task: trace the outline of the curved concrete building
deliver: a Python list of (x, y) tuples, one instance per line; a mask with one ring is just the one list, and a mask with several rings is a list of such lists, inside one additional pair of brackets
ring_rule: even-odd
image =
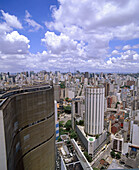
[(4, 169), (13, 170), (55, 170), (55, 126), (54, 103), (54, 94), (52, 86), (43, 86), (41, 87), (36, 87), (8, 92), (0, 96), (1, 103), (0, 101), (0, 141), (0, 170), (6, 170)]
[(92, 136), (97, 134), (101, 134), (103, 132), (104, 124), (104, 98), (105, 90), (103, 86), (87, 86), (85, 92), (85, 131), (88, 135), (92, 135)]

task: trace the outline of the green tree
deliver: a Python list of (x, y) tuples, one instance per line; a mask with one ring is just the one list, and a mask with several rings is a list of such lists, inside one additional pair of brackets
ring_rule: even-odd
[(118, 153), (114, 156), (116, 156), (116, 159), (120, 159), (121, 157), (122, 156)]
[(79, 125), (78, 121), (76, 121), (76, 125)]
[(60, 86), (61, 88), (65, 88), (65, 82), (61, 82)]
[(100, 135), (97, 134), (96, 137), (96, 139), (98, 139)]
[(64, 125), (63, 126), (64, 121), (59, 121), (59, 127), (63, 127)]
[(61, 137), (59, 137), (57, 141), (60, 142), (58, 141), (62, 141)]
[(82, 120), (80, 120), (79, 123), (79, 125), (83, 126), (84, 125), (84, 121)]
[(67, 97), (64, 99), (67, 101), (70, 99)]
[(115, 158), (115, 152), (113, 151), (110, 152), (112, 158)]
[(116, 109), (119, 103), (120, 105), (120, 102), (117, 102), (115, 107)]
[(71, 112), (71, 106), (69, 105), (67, 106), (65, 106), (64, 109), (65, 113), (66, 113), (70, 114)]
[(84, 154), (86, 158), (89, 162), (92, 162), (92, 159), (90, 155), (89, 156), (87, 152), (84, 152)]
[(69, 131), (72, 127), (72, 125), (71, 120), (68, 120), (65, 124), (66, 130)]
[(70, 138), (73, 139), (77, 140), (77, 135), (75, 131), (72, 131), (70, 134)]

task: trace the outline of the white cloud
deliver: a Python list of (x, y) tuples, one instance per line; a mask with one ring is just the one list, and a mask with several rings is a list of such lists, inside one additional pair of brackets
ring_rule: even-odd
[(139, 48), (139, 44), (137, 44), (132, 47), (134, 49), (135, 49)]
[[(20, 35), (13, 35), (11, 31), (11, 26), (7, 27), (7, 25), (0, 25), (4, 30), (10, 30), (9, 37), (7, 33), (3, 36), (5, 39), (5, 48), (0, 49), (1, 53), (0, 55), (1, 61), (0, 66), (1, 70), (7, 69), (7, 67), (12, 70), (21, 68), (39, 70), (43, 69), (50, 70), (54, 70), (59, 69), (62, 71), (68, 71), (70, 67), (70, 69), (74, 68), (78, 69), (82, 71), (112, 71), (133, 72), (139, 70), (139, 54), (135, 51), (130, 49), (135, 49), (139, 47), (138, 44), (134, 46), (127, 45), (123, 48), (124, 52), (120, 52), (123, 46), (116, 46), (112, 53), (109, 53), (110, 45), (110, 41), (115, 40), (130, 40), (135, 38), (139, 38), (139, 10), (138, 12), (139, 1), (137, 0), (132, 1), (132, 0), (88, 0), (59, 0), (60, 5), (58, 9), (55, 6), (51, 7), (53, 21), (49, 22), (45, 22), (46, 27), (50, 30), (45, 33), (45, 37), (41, 40), (46, 47), (46, 50), (41, 53), (34, 54), (28, 53), (28, 48), (29, 40), (24, 37)], [(38, 30), (42, 27), (37, 22), (31, 19), (30, 13), (27, 10), (25, 19), (33, 31), (34, 29)], [(13, 59), (15, 57), (15, 65), (16, 66), (12, 67)], [(6, 46), (10, 47), (10, 51), (7, 51)], [(14, 40), (13, 46), (11, 45)], [(20, 38), (23, 41), (19, 41)], [(3, 64), (6, 67), (2, 67)], [(21, 42), (23, 43), (21, 46)], [(6, 49), (5, 51), (2, 49)]]
[(21, 29), (23, 28), (21, 23), (20, 22), (17, 18), (16, 16), (8, 14), (9, 13), (5, 13), (2, 9), (1, 12), (3, 16), (3, 18), (6, 22), (8, 26)]
[(6, 33), (4, 32), (8, 32), (12, 30), (13, 29), (6, 24), (8, 23), (0, 23), (0, 35)]
[(113, 50), (112, 53), (112, 55), (118, 55), (120, 53), (116, 50)]
[(133, 56), (133, 60), (139, 60), (139, 54), (134, 54)]
[[(121, 52), (120, 57), (113, 57), (108, 59), (107, 63), (111, 68), (115, 68), (119, 70), (117, 71), (121, 71), (124, 72), (124, 71), (128, 72), (132, 71), (130, 72), (137, 72), (139, 69), (139, 55), (136, 51), (130, 50), (128, 50), (124, 52)], [(106, 66), (108, 69), (107, 65)]]
[(122, 50), (128, 50), (132, 48), (130, 45), (125, 45)]
[(56, 54), (60, 54), (68, 56), (71, 55), (71, 56), (75, 54), (76, 56), (77, 52), (79, 56), (85, 52), (85, 43), (83, 41), (79, 42), (70, 38), (70, 37), (62, 33), (59, 35), (57, 35), (53, 32), (47, 31), (45, 34), (45, 38), (42, 39), (42, 42), (44, 42), (46, 46), (49, 53)]
[[(133, 51), (129, 53), (125, 51), (134, 48), (129, 45), (124, 47), (125, 53), (120, 53), (118, 50), (122, 49), (122, 46), (117, 46), (115, 50), (113, 50), (111, 54), (108, 53), (109, 47), (109, 43), (114, 39), (124, 40), (128, 40), (136, 38), (139, 38), (139, 13), (138, 9), (139, 1), (137, 0), (134, 1), (130, 0), (122, 0), (124, 1), (116, 0), (107, 0), (109, 1), (101, 0), (88, 0), (82, 1), (78, 0), (72, 1), (74, 0), (59, 0), (60, 5), (58, 9), (56, 7), (52, 7), (52, 14), (54, 21), (49, 22), (45, 22), (46, 27), (50, 30), (52, 35), (52, 31), (60, 31), (60, 36), (56, 35), (56, 39), (51, 38), (47, 35), (48, 37), (45, 36), (44, 40), (47, 48), (51, 51), (51, 54), (56, 53), (55, 49), (59, 50), (57, 54), (63, 54), (65, 59), (71, 56), (75, 56), (73, 58), (81, 62), (81, 69), (85, 68), (92, 70), (90, 66), (94, 67), (95, 64), (98, 69), (109, 69), (121, 68), (126, 71), (126, 63), (130, 65), (129, 60), (132, 64), (135, 61), (136, 55), (133, 57), (134, 53)], [(62, 36), (68, 37), (69, 45), (66, 45), (65, 40), (62, 42), (65, 42), (60, 44)], [(75, 49), (73, 51), (71, 47), (71, 42), (78, 42)], [(106, 61), (106, 57), (112, 55), (122, 56), (118, 58), (114, 57)], [(79, 52), (77, 47), (81, 45), (79, 42), (82, 42), (86, 45), (83, 45)], [(119, 62), (120, 60), (125, 61), (124, 66), (119, 63), (116, 64), (117, 59)], [(66, 53), (63, 53), (63, 48), (66, 49)], [(57, 47), (57, 39), (59, 43)], [(109, 67), (111, 63), (113, 67)], [(64, 48), (63, 44), (65, 44), (65, 48)], [(67, 54), (67, 50), (70, 55)]]
[(7, 33), (6, 40), (7, 41), (9, 41), (13, 43), (16, 41), (21, 42), (25, 42), (27, 45), (29, 42), (28, 38), (24, 36), (19, 34), (17, 31), (14, 31), (12, 32), (8, 34)]
[(32, 32), (35, 31), (39, 31), (37, 30), (44, 28), (42, 26), (32, 19), (29, 19), (32, 17), (28, 11), (26, 9), (25, 14), (25, 20), (28, 24), (31, 28), (32, 26), (32, 29), (28, 30)]
[(29, 42), (30, 42), (27, 37), (23, 36), (25, 35), (21, 35), (16, 31), (14, 31), (10, 33), (6, 33), (2, 35), (1, 34), (0, 45), (1, 43), (0, 48), (1, 54), (24, 54), (28, 53), (28, 50), (30, 46), (29, 47)]

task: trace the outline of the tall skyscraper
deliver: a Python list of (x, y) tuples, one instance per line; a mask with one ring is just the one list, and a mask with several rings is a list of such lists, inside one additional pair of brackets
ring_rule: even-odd
[(105, 89), (103, 85), (98, 85), (100, 86), (87, 86), (85, 92), (85, 132), (90, 135), (102, 134), (101, 133), (103, 132), (104, 124), (104, 99)]
[(54, 102), (54, 92), (52, 86), (42, 86), (40, 87), (35, 87), (18, 90), (11, 91), (7, 92), (0, 96), (0, 170), (43, 170), (49, 169), (50, 170), (55, 170), (55, 125)]

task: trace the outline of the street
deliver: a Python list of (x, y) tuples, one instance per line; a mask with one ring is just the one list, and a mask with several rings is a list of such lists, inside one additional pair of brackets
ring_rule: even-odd
[(92, 167), (96, 167), (101, 163), (99, 162), (101, 159), (105, 159), (109, 157), (107, 156), (110, 156), (111, 144), (112, 143), (108, 144), (105, 150), (100, 152), (99, 154), (94, 160), (91, 164)]
[(65, 112), (64, 116), (61, 116), (60, 114), (60, 120), (58, 121), (64, 121), (64, 125), (68, 120), (71, 120), (71, 114), (66, 114)]

